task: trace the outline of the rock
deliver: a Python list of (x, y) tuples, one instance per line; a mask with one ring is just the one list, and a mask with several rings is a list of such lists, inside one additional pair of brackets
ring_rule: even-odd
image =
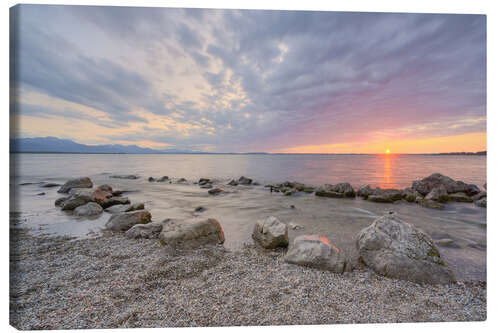
[(98, 190), (99, 189), (103, 191), (108, 193), (113, 194), (113, 190), (111, 186), (107, 184), (103, 184), (103, 185), (98, 186)]
[(108, 221), (105, 225), (107, 229), (115, 231), (127, 231), (132, 227), (137, 224), (145, 224), (151, 222), (151, 215), (148, 211), (144, 210), (120, 213), (112, 215)]
[(296, 238), (284, 258), (285, 262), (334, 272), (339, 273), (343, 273), (346, 266), (346, 260), (343, 253), (329, 242), (327, 238), (319, 235), (303, 235)]
[(448, 199), (448, 194), (446, 189), (444, 185), (439, 185), (431, 190), (425, 197), (425, 200), (431, 200), (445, 203)]
[(180, 178), (177, 182), (178, 183), (185, 183), (188, 181), (184, 178)]
[(132, 211), (141, 210), (145, 209), (145, 207), (144, 203), (137, 203), (129, 205), (128, 209), (126, 210), (127, 212)]
[(165, 176), (161, 177), (161, 178), (156, 181), (158, 182), (164, 182), (170, 179), (169, 178), (168, 176)]
[(387, 277), (411, 281), (422, 284), (447, 284), (455, 281), (453, 274), (444, 263), (430, 236), (410, 224), (403, 221), (395, 214), (388, 214), (376, 219), (371, 225), (361, 230), (357, 237), (356, 246), (359, 251), (360, 257), (365, 264), (379, 274)]
[(210, 184), (213, 182), (209, 179), (205, 178), (200, 178), (198, 182), (198, 183), (200, 186), (208, 184)]
[(39, 186), (42, 188), (49, 188), (54, 187), (61, 186), (60, 184), (54, 183), (44, 183)]
[(295, 205), (290, 205), (290, 209), (295, 209), (296, 208)]
[(445, 206), (441, 203), (436, 201), (424, 199), (425, 198), (417, 198), (416, 202), (419, 204), (424, 207), (436, 209), (443, 209), (444, 207)]
[(109, 207), (104, 210), (104, 211), (109, 213), (114, 214), (120, 213), (127, 212), (131, 205), (127, 204), (118, 204)]
[(244, 185), (251, 185), (252, 181), (252, 179), (242, 176), (241, 176), (238, 181), (239, 184)]
[(451, 194), (448, 195), (448, 199), (449, 201), (462, 202), (473, 202), (473, 196), (472, 198), (466, 195), (466, 194), (462, 192), (459, 192)]
[(113, 196), (112, 195), (110, 192), (105, 192), (102, 190), (98, 188), (91, 193), (91, 195), (92, 201), (98, 203), (98, 204), (102, 204), (105, 200)]
[(360, 187), (357, 192), (357, 196), (364, 197), (362, 198), (367, 199), (369, 195), (373, 194), (375, 190), (370, 187), (371, 186), (367, 184)]
[(172, 220), (168, 221), (164, 224), (163, 229), (159, 236), (161, 244), (172, 247), (195, 248), (203, 245), (212, 244), (222, 244), (225, 240), (224, 234), (220, 224), (216, 219), (210, 218), (208, 219), (195, 219), (184, 221), (178, 221)]
[(237, 186), (239, 183), (235, 180), (234, 179), (230, 181), (227, 185), (233, 186)]
[(103, 208), (98, 204), (94, 202), (88, 202), (87, 204), (80, 206), (79, 206), (74, 210), (73, 215), (78, 216), (95, 216), (100, 214), (103, 212)]
[(124, 233), (127, 238), (134, 239), (144, 238), (147, 239), (154, 239), (158, 238), (161, 231), (162, 231), (163, 225), (160, 223), (153, 222), (145, 224), (137, 224), (133, 226)]
[(194, 211), (197, 212), (202, 212), (206, 210), (207, 209), (201, 206), (197, 206), (199, 207), (196, 207)]
[(111, 177), (109, 178), (122, 179), (128, 179), (133, 180), (138, 179), (141, 177), (134, 175), (112, 175), (108, 177)]
[(41, 192), (36, 195), (38, 196), (42, 196), (46, 194), (45, 192)]
[(56, 205), (54, 206), (62, 206), (62, 205), (64, 202), (65, 201), (69, 198), (67, 197), (61, 197), (57, 199), (56, 199), (54, 204)]
[(407, 201), (408, 202), (415, 202), (420, 195), (419, 193), (414, 190), (410, 188), (405, 188), (402, 193), (403, 197), (403, 199)]
[(73, 194), (65, 200), (62, 202), (61, 207), (62, 210), (73, 210), (78, 207), (87, 204), (87, 203), (92, 201), (92, 197), (88, 194), (84, 192), (82, 193), (77, 193)]
[(155, 182), (155, 178), (151, 177), (149, 177), (148, 180), (150, 182)]
[(318, 196), (336, 198), (355, 198), (355, 191), (349, 183), (340, 183), (335, 185), (326, 184), (315, 191), (315, 195)]
[(276, 218), (271, 216), (266, 219), (258, 221), (255, 225), (253, 230), (252, 237), (258, 244), (267, 249), (272, 249), (278, 247), (286, 247), (288, 244), (288, 228), (286, 224), (281, 222)]
[(213, 188), (215, 189), (211, 189), (207, 192), (211, 195), (217, 195), (223, 192), (223, 190), (219, 188)]
[(400, 200), (404, 198), (403, 191), (395, 189), (381, 189), (377, 187), (373, 193), (373, 194), (369, 195), (367, 199), (367, 200), (375, 202), (384, 203), (392, 203), (396, 201)]
[(472, 200), (475, 201), (479, 200), (487, 196), (487, 192), (483, 191), (481, 191), (481, 192), (471, 197)]
[(436, 173), (421, 180), (414, 181), (411, 188), (420, 193), (421, 195), (426, 196), (433, 189), (442, 185), (444, 186), (448, 194), (463, 192), (470, 196), (474, 195), (480, 192), (479, 188), (475, 185), (453, 180), (452, 178)]
[(60, 188), (57, 192), (60, 193), (68, 193), (71, 189), (76, 188), (92, 188), (93, 184), (89, 177), (83, 177), (81, 178), (77, 178), (69, 180), (63, 185)]
[(289, 225), (290, 229), (295, 230), (303, 230), (304, 228), (304, 226), (293, 223), (289, 223)]
[(296, 190), (298, 189), (293, 188), (289, 188), (287, 189), (282, 193), (286, 196), (289, 196), (294, 194), (300, 191)]
[(481, 199), (474, 202), (475, 204), (476, 205), (480, 207), (486, 208), (487, 206), (487, 198), (485, 197)]
[(110, 207), (114, 205), (119, 205), (130, 204), (130, 200), (126, 197), (118, 197), (114, 196), (112, 197), (107, 199), (102, 202), (101, 205), (103, 208), (107, 208)]

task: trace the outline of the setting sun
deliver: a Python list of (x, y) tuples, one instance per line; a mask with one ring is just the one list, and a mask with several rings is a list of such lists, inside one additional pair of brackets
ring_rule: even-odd
[(390, 154), (391, 153), (390, 149), (386, 149), (385, 152), (386, 154)]

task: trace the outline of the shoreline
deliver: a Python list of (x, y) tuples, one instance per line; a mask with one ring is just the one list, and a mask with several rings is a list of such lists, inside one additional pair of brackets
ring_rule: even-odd
[(406, 281), (382, 277), (367, 268), (357, 267), (353, 271), (340, 274), (288, 264), (283, 261), (284, 250), (264, 251), (254, 246), (245, 246), (242, 250), (232, 251), (219, 246), (208, 245), (197, 249), (172, 251), (160, 245), (157, 240), (139, 239), (127, 239), (120, 233), (107, 232), (96, 238), (76, 240), (67, 237), (31, 236), (28, 229), (16, 227), (14, 222), (11, 226), (10, 324), (19, 329), (59, 329), (98, 328), (277, 325), (451, 321), (486, 321), (486, 281), (461, 281), (448, 285), (421, 285)]

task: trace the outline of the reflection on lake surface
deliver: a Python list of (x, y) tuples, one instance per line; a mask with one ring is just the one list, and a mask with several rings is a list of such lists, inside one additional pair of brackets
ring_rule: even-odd
[[(303, 225), (304, 230), (289, 230), (291, 240), (302, 234), (321, 234), (352, 258), (356, 255), (355, 240), (358, 231), (372, 223), (375, 218), (390, 210), (397, 212), (402, 219), (417, 226), (436, 239), (452, 239), (456, 247), (439, 247), (444, 260), (453, 270), (459, 279), (486, 279), (486, 209), (477, 207), (471, 203), (451, 203), (442, 211), (425, 208), (413, 203), (381, 204), (358, 199), (317, 198), (314, 194), (300, 194), (289, 197), (270, 192), (262, 186), (226, 186), (228, 180), (246, 175), (263, 184), (290, 180), (315, 185), (347, 181), (357, 187), (365, 183), (386, 188), (402, 188), (411, 185), (411, 181), (439, 172), (456, 179), (482, 186), (486, 180), (486, 158), (482, 156), (365, 155), (98, 155), (14, 154), (11, 166), (15, 172), (11, 178), (11, 211), (18, 211), (35, 233), (49, 233), (87, 237), (92, 232), (98, 234), (110, 216), (107, 212), (95, 219), (79, 218), (64, 212), (53, 205), (59, 195), (56, 188), (41, 188), (36, 184), (19, 187), (19, 183), (47, 181), (61, 183), (72, 177), (90, 176), (95, 185), (109, 184), (117, 189), (138, 191), (126, 194), (132, 202), (144, 202), (156, 222), (167, 218), (189, 219), (198, 205), (208, 209), (199, 216), (215, 218), (221, 222), (226, 238), (225, 246), (234, 249), (252, 241), (251, 233), (256, 220), (272, 215), (287, 223)], [(212, 196), (192, 183), (202, 177), (217, 179), (216, 185), (226, 190), (227, 194)], [(156, 178), (165, 175), (176, 179), (185, 177), (189, 184), (149, 183), (147, 179), (150, 175)], [(138, 174), (141, 178), (134, 180), (109, 178), (110, 174)], [(46, 194), (38, 197), (43, 190)]]

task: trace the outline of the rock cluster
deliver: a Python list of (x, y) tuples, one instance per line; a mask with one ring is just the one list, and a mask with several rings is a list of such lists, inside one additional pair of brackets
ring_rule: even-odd
[(286, 182), (274, 185), (269, 185), (271, 184), (264, 186), (270, 189), (270, 192), (280, 192), (287, 196), (300, 192), (309, 193), (313, 193), (315, 189), (313, 188), (315, 187), (308, 186), (302, 183), (286, 181)]
[(348, 183), (340, 183), (335, 185), (327, 184), (317, 189), (315, 193), (316, 196), (335, 198), (354, 198), (356, 195), (356, 193), (352, 186)]

